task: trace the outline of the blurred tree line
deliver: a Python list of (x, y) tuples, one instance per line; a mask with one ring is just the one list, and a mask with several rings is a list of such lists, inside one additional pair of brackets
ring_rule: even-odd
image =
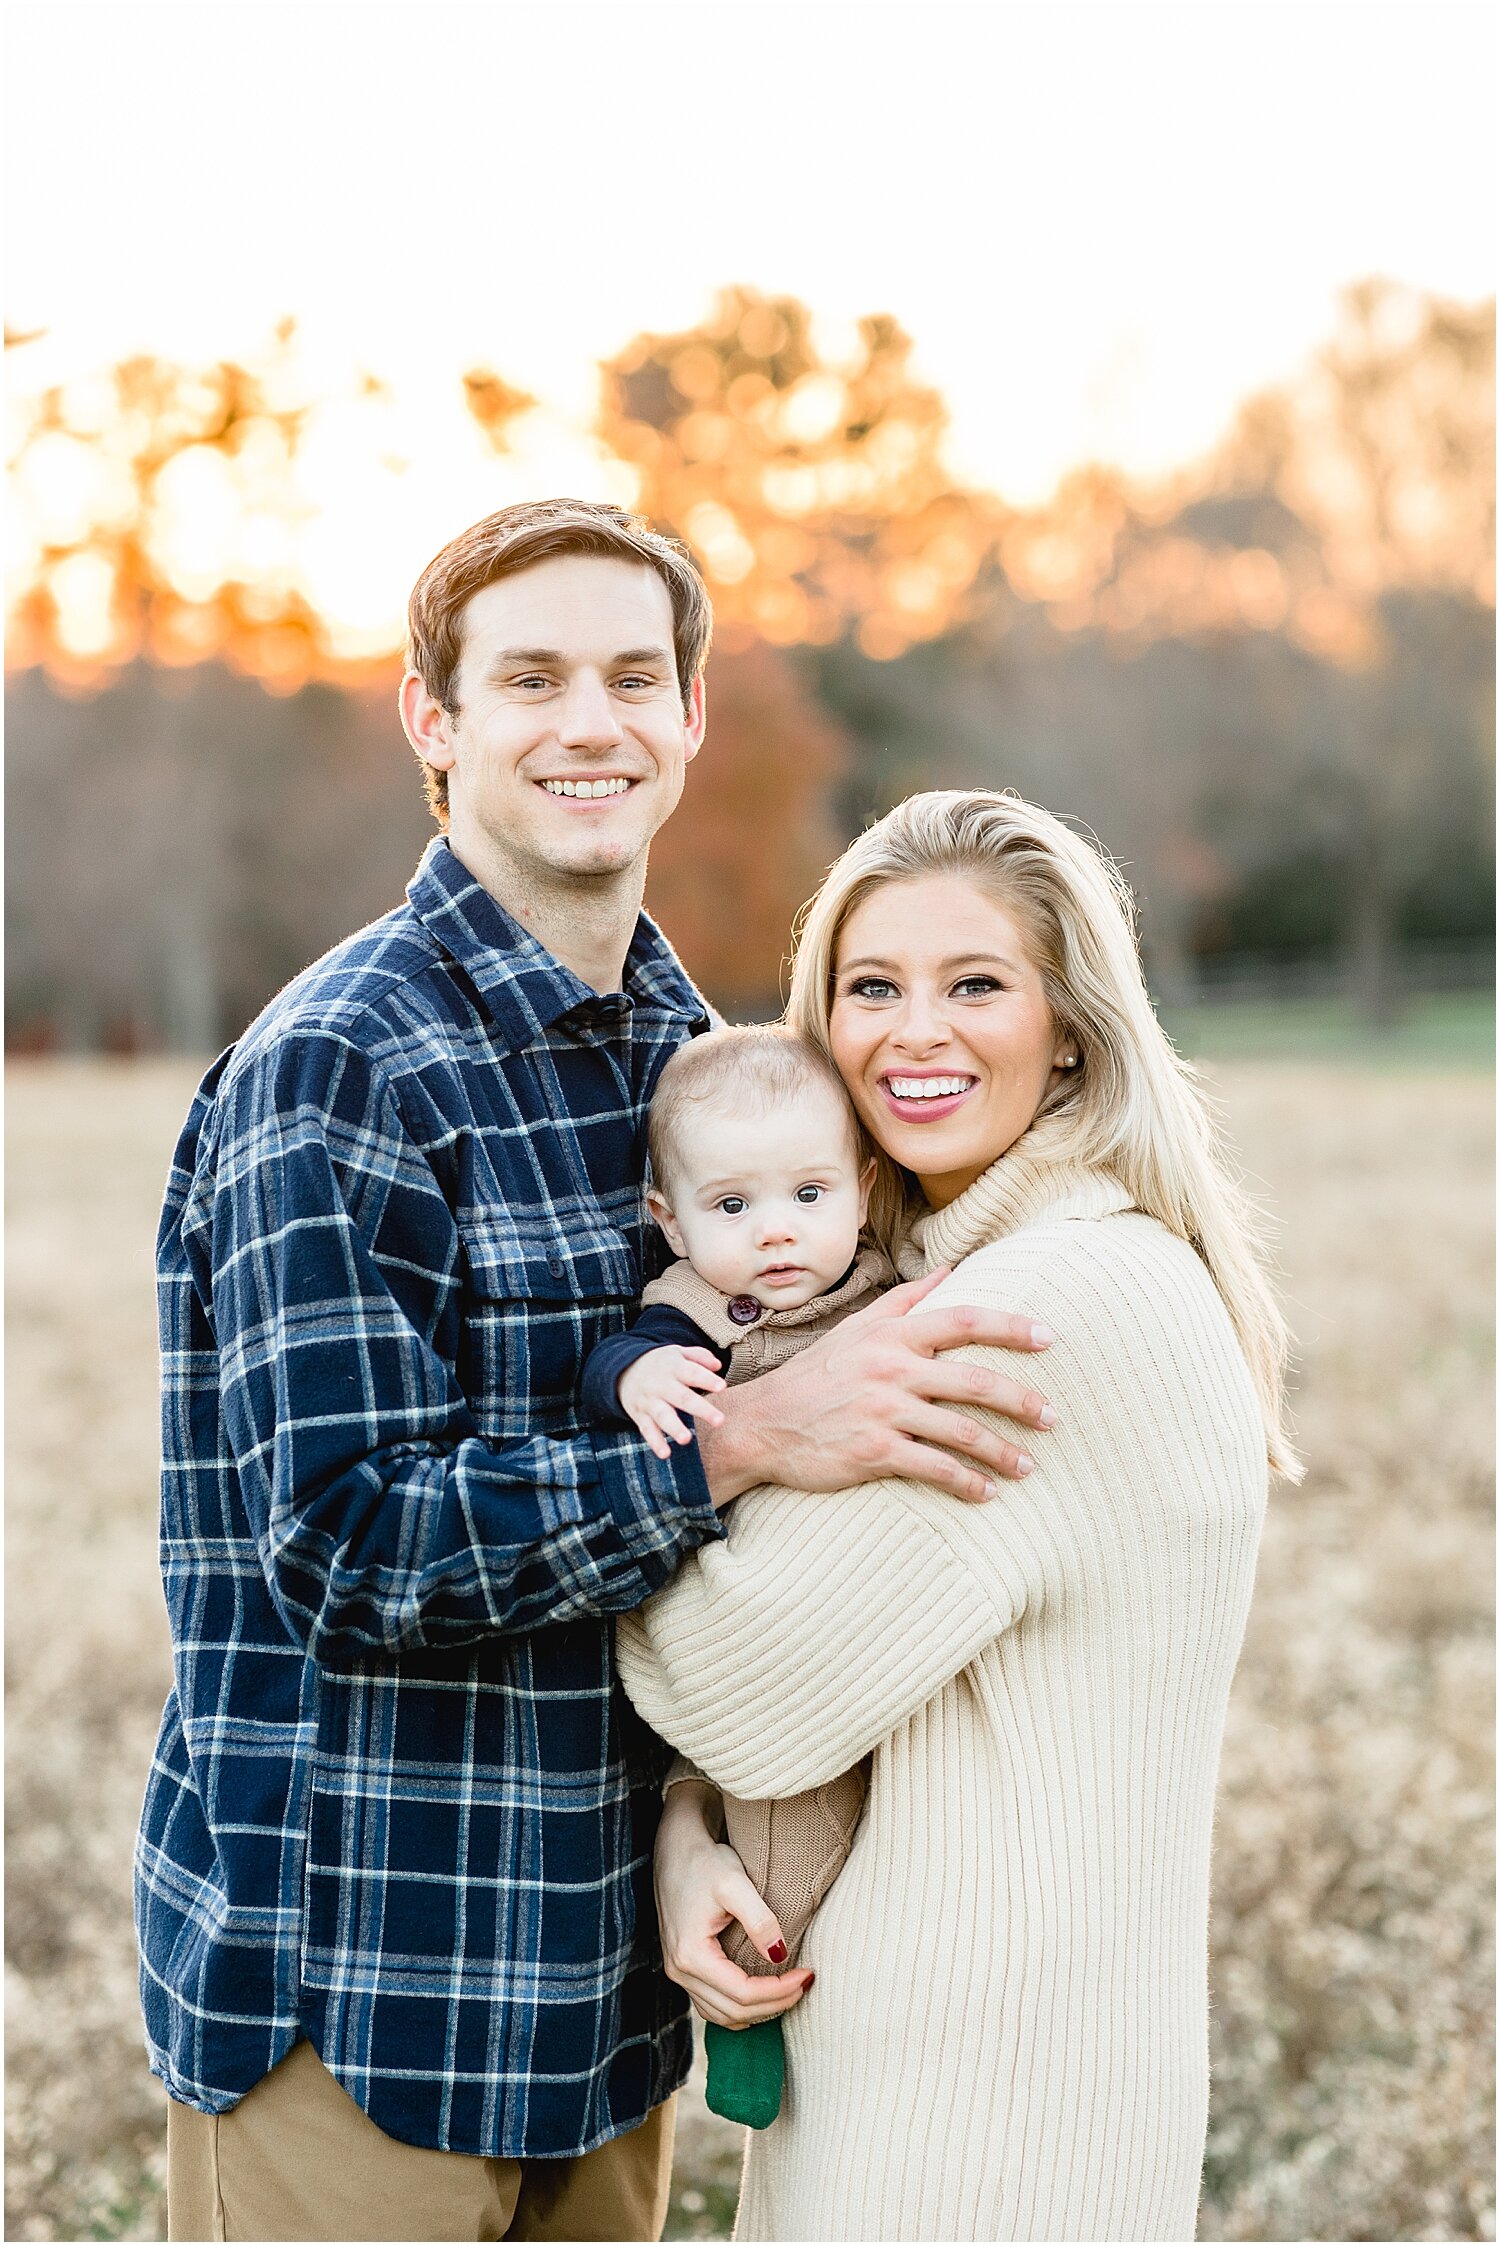
[[(909, 340), (889, 317), (864, 320), (852, 354), (822, 352), (806, 306), (733, 288), (695, 330), (640, 337), (604, 370), (598, 434), (637, 477), (642, 511), (685, 537), (705, 563), (720, 621), (710, 672), (710, 743), (654, 852), (648, 899), (704, 987), (731, 1011), (774, 1005), (791, 916), (848, 835), (913, 787), (1008, 784), (1089, 826), (1128, 869), (1158, 995), (1180, 998), (1218, 961), (1340, 961), (1371, 1015), (1389, 1009), (1412, 945), (1482, 947), (1492, 930), (1493, 314), (1373, 281), (1350, 291), (1330, 345), (1295, 383), (1247, 403), (1216, 454), (1148, 492), (1105, 467), (1078, 469), (1042, 508), (1022, 511), (957, 484), (943, 463), (943, 400), (914, 374)], [(54, 390), (34, 403), (12, 470), (74, 473), (82, 494), (69, 534), (42, 548), (11, 610), (7, 995), (11, 1044), (205, 1049), (232, 1037), (278, 984), (341, 935), (395, 902), (430, 829), (394, 711), (394, 665), (340, 662), (283, 558), (236, 560), (187, 583), (166, 557), (173, 505), (210, 456), (251, 505), (295, 514), (298, 447), (311, 400), (297, 392), (285, 326), (257, 366), (190, 369), (141, 358), (114, 368), (84, 397)], [(473, 420), (498, 450), (533, 402), (488, 367), (463, 377)], [(101, 654), (69, 653), (67, 611), (92, 602)]]

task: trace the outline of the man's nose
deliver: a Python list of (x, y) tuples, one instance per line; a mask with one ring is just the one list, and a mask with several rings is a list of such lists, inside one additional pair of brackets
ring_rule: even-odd
[(579, 674), (569, 684), (562, 702), (558, 720), (558, 738), (561, 746), (584, 749), (607, 749), (618, 745), (623, 736), (617, 713), (603, 679), (595, 675)]

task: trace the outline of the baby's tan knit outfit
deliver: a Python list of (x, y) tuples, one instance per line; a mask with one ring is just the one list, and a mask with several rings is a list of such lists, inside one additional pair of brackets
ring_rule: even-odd
[(719, 1348), (734, 1352), (725, 1377), (732, 1386), (782, 1365), (895, 1283), (895, 1269), (878, 1249), (862, 1246), (847, 1277), (836, 1287), (791, 1310), (765, 1310), (749, 1295), (729, 1297), (703, 1279), (686, 1259), (678, 1259), (643, 1291), (643, 1307), (661, 1303), (687, 1314)]
[[(720, 1938), (725, 1954), (745, 1971), (770, 1976), (793, 1964), (812, 1916), (848, 1856), (867, 1793), (869, 1757), (810, 1791), (776, 1801), (723, 1797), (725, 1836), (778, 1921), (787, 1947), (787, 1958), (775, 1966), (766, 1962), (737, 1922)], [(780, 1366), (895, 1283), (896, 1271), (878, 1250), (864, 1246), (847, 1278), (837, 1287), (794, 1310), (764, 1311), (750, 1296), (727, 1297), (702, 1278), (686, 1259), (680, 1259), (644, 1291), (643, 1305), (662, 1303), (686, 1313), (719, 1348), (731, 1351), (726, 1380), (732, 1386)], [(703, 1775), (693, 1764), (678, 1756), (668, 1774), (667, 1785)]]

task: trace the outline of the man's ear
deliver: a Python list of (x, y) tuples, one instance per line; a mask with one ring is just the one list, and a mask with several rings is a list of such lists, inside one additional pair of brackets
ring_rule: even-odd
[(399, 694), (399, 707), (404, 730), (417, 755), (436, 769), (451, 770), (457, 761), (450, 735), (451, 721), (448, 713), (432, 696), (418, 673), (409, 670), (403, 678)]
[(694, 680), (690, 689), (686, 713), (684, 733), (685, 747), (685, 761), (693, 761), (702, 746), (706, 731), (706, 683), (701, 671)]
[(860, 1173), (859, 1180), (859, 1221), (862, 1226), (867, 1220), (870, 1197), (877, 1171), (877, 1163), (872, 1155), (867, 1161)]
[(670, 1207), (659, 1191), (653, 1187), (647, 1190), (647, 1203), (649, 1212), (662, 1231), (674, 1254), (678, 1257), (685, 1257), (687, 1253), (686, 1243)]

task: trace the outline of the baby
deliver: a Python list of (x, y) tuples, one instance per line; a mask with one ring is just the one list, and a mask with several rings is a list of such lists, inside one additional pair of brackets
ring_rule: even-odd
[[(713, 1393), (785, 1362), (891, 1285), (896, 1275), (883, 1254), (859, 1243), (875, 1169), (870, 1149), (831, 1060), (784, 1027), (750, 1027), (711, 1031), (678, 1050), (662, 1072), (649, 1109), (650, 1209), (678, 1260), (644, 1291), (642, 1313), (626, 1332), (592, 1351), (582, 1374), (584, 1410), (595, 1422), (634, 1423), (660, 1458), (693, 1435), (683, 1416), (722, 1425)], [(866, 1794), (864, 1765), (809, 1793), (776, 1802), (724, 1800), (725, 1834), (781, 1925), (788, 1955), (769, 1967), (740, 1928), (723, 1937), (726, 1953), (747, 1971), (767, 1973), (794, 1962), (807, 1924), (849, 1852)], [(784, 2072), (781, 2021), (777, 2019), (738, 2032), (707, 2025), (708, 2104), (731, 2119), (766, 2127), (779, 2108)], [(694, 1775), (679, 1759), (673, 1777)]]

